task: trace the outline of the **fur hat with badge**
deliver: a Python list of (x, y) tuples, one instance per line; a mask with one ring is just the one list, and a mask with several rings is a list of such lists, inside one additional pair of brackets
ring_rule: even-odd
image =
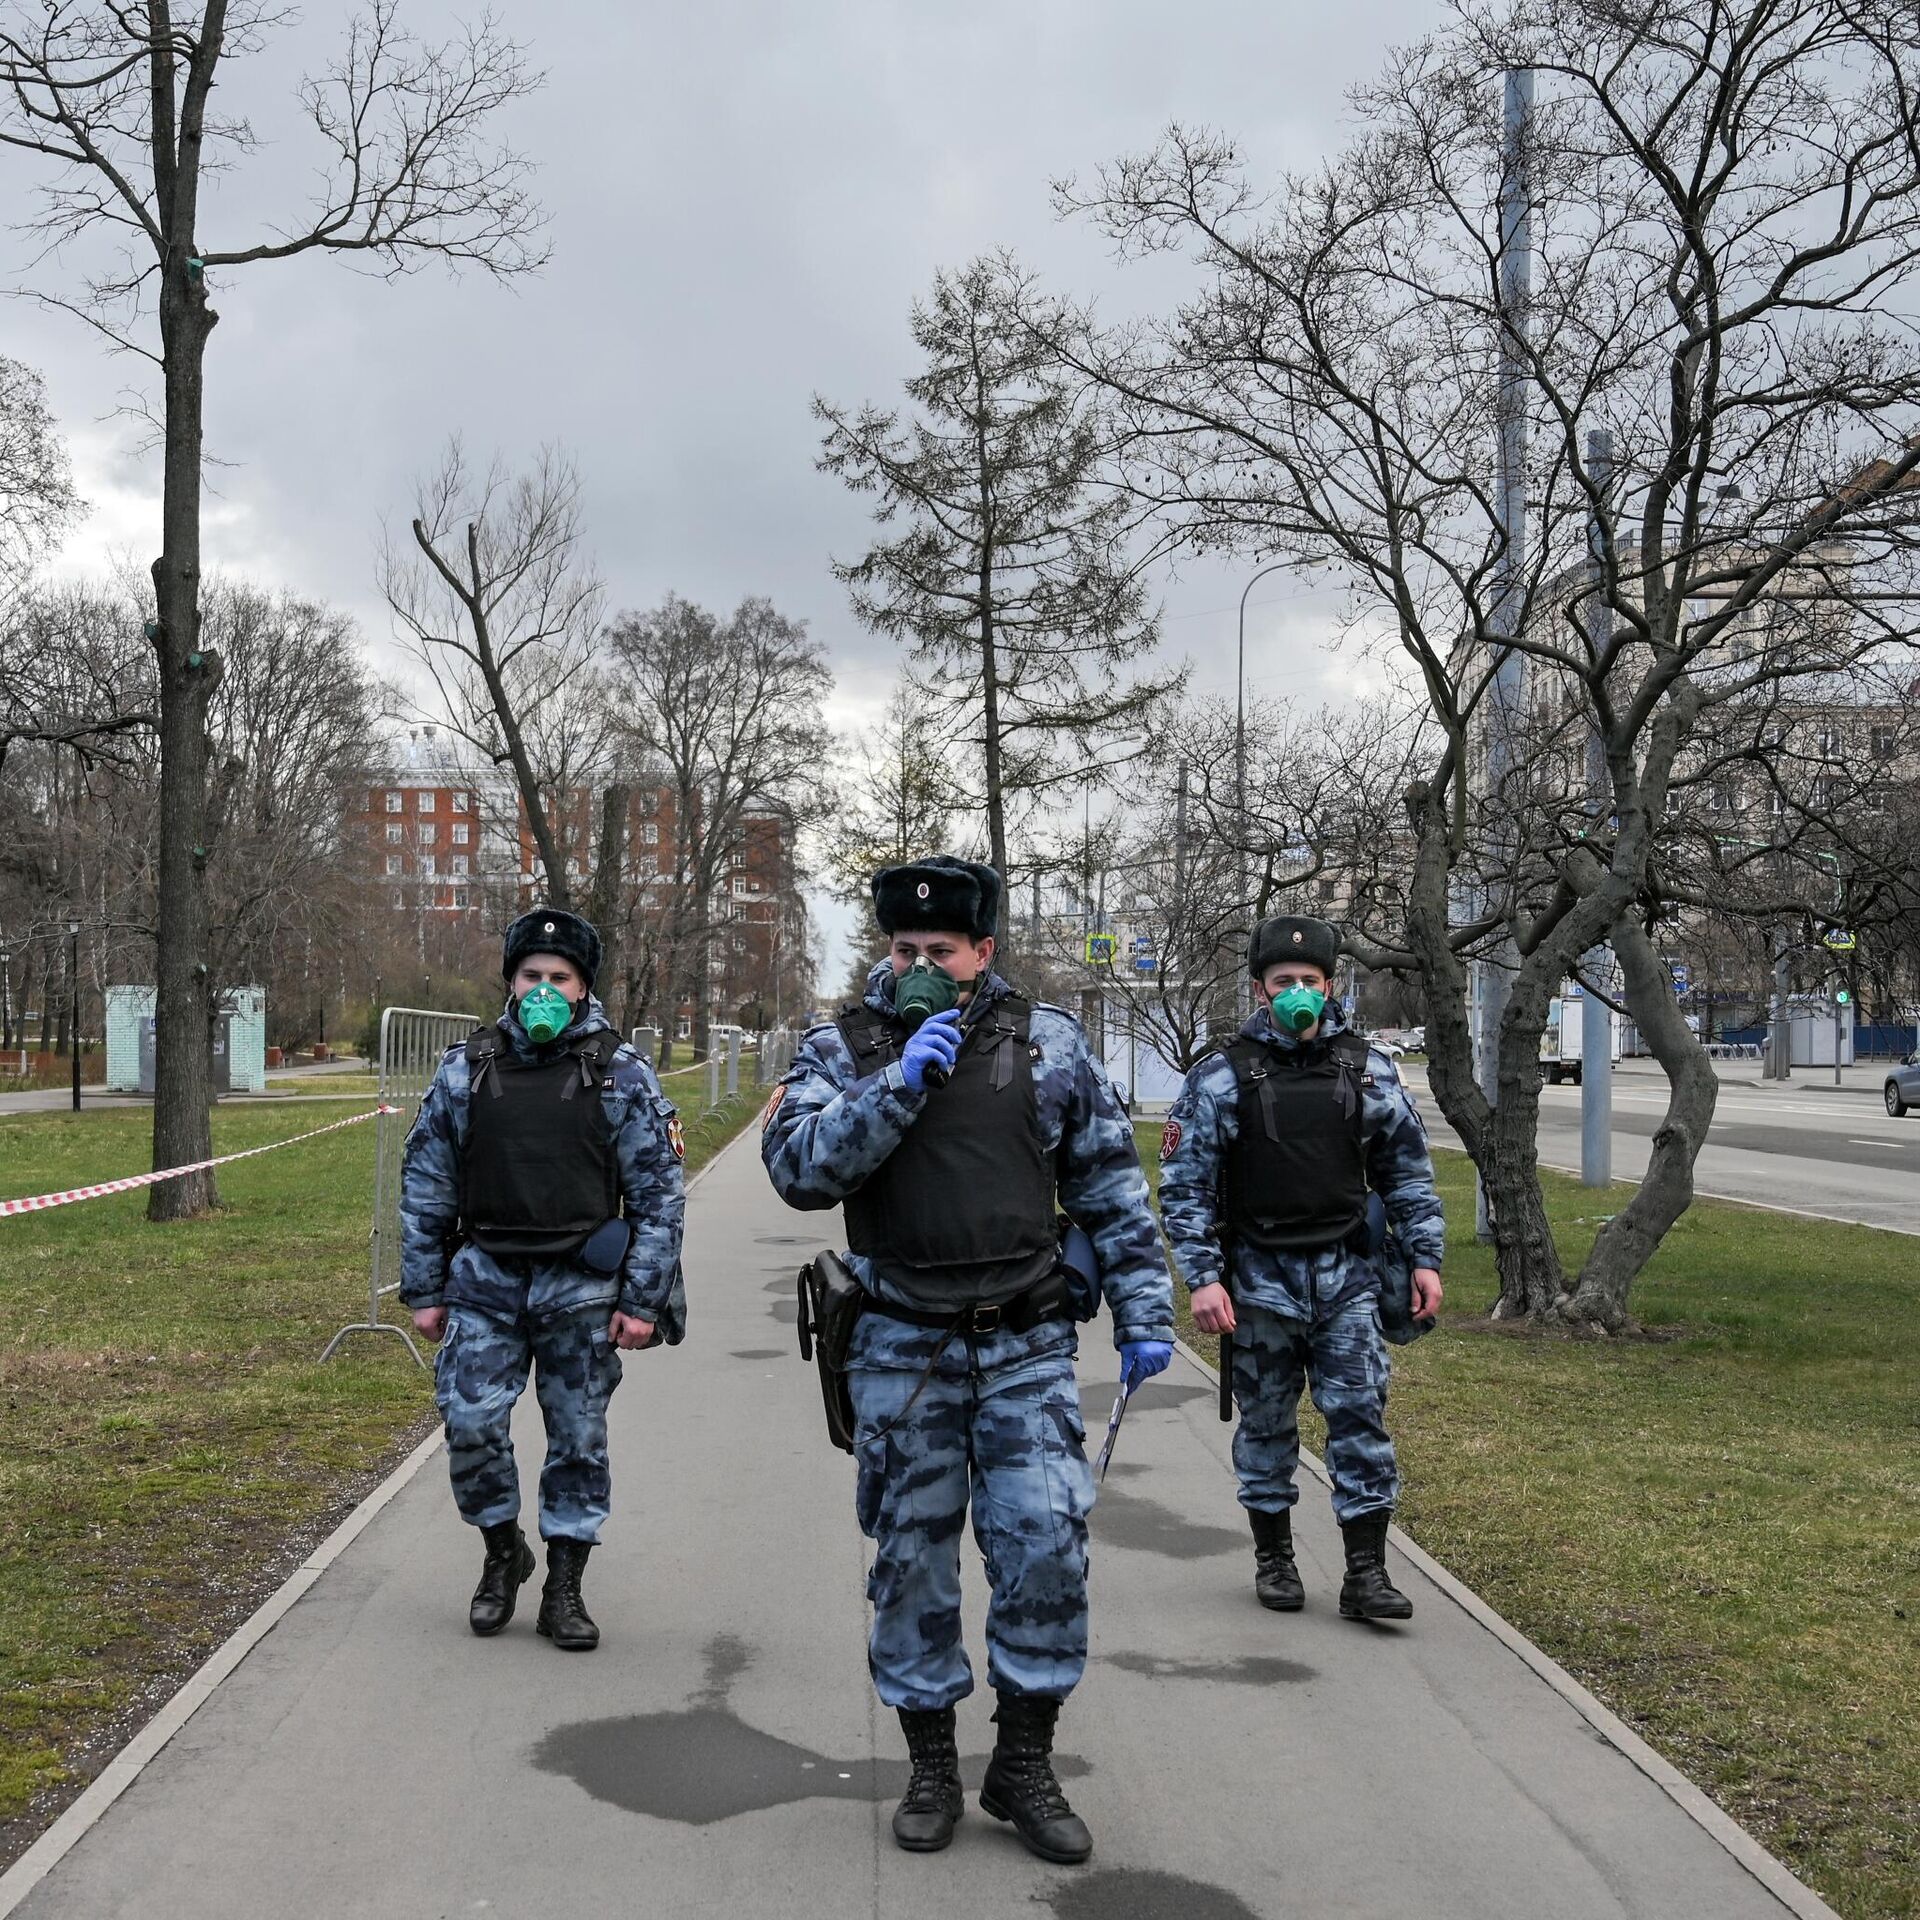
[(870, 883), (877, 923), (884, 933), (927, 931), (960, 933), (977, 942), (996, 934), (1002, 884), (999, 873), (990, 866), (941, 854), (877, 871)]
[(1250, 939), (1248, 971), (1257, 980), (1271, 967), (1286, 960), (1313, 965), (1331, 978), (1340, 952), (1340, 931), (1333, 924), (1313, 917), (1281, 915), (1260, 922)]
[(503, 944), (502, 975), (509, 982), (522, 962), (531, 954), (552, 954), (578, 967), (591, 990), (602, 956), (602, 941), (593, 923), (567, 910), (554, 907), (536, 907), (517, 917), (507, 929)]

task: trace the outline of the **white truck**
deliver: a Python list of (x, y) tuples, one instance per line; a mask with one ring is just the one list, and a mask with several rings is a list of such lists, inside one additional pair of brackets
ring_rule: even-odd
[[(1556, 1085), (1566, 1081), (1579, 1086), (1583, 1075), (1585, 993), (1578, 981), (1564, 980), (1561, 993), (1549, 1002), (1547, 1019), (1538, 1048), (1543, 1081)], [(1612, 1008), (1605, 1008), (1611, 1060), (1617, 1063), (1621, 1056), (1621, 1021)]]

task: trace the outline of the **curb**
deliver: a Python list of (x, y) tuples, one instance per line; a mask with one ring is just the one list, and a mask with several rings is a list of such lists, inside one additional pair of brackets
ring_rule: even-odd
[[(234, 1631), (133, 1737), (83, 1791), (0, 1878), (0, 1920), (6, 1920), (94, 1826), (244, 1660), (444, 1444), (437, 1431), (418, 1444), (402, 1463), (354, 1508), (339, 1525), (268, 1599)], [(688, 1194), (753, 1130), (750, 1119), (684, 1186)]]
[[(1389, 1536), (1401, 1554), (1465, 1613), (1538, 1676), (1600, 1736), (1656, 1787), (1798, 1920), (1842, 1920), (1828, 1904), (1571, 1675), (1413, 1541), (1396, 1525)], [(1180, 1352), (1218, 1388), (1219, 1372), (1183, 1339), (1175, 1339)], [(1317, 1480), (1330, 1487), (1329, 1477), (1321, 1459), (1303, 1447), (1300, 1458)]]

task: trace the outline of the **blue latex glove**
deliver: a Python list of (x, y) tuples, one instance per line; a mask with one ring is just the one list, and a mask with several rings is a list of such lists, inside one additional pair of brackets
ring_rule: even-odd
[(960, 1010), (956, 1008), (931, 1016), (907, 1040), (901, 1058), (902, 1071), (908, 1088), (916, 1093), (926, 1090), (925, 1071), (930, 1064), (950, 1072), (956, 1060), (962, 1037), (958, 1029)]
[(1168, 1367), (1174, 1351), (1171, 1343), (1156, 1341), (1135, 1341), (1123, 1343), (1120, 1349), (1122, 1369), (1122, 1386), (1130, 1392)]

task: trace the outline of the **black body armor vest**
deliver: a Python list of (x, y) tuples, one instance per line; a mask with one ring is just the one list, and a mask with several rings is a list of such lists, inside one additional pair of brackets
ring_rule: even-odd
[(1365, 1231), (1368, 1203), (1362, 1090), (1368, 1048), (1360, 1036), (1342, 1032), (1318, 1046), (1287, 1053), (1242, 1036), (1224, 1048), (1238, 1084), (1237, 1135), (1224, 1156), (1222, 1201), (1226, 1232), (1234, 1241), (1270, 1251), (1306, 1252), (1353, 1240)]
[[(844, 1203), (850, 1249), (869, 1260), (916, 1305), (936, 1311), (968, 1304), (997, 1305), (1024, 1293), (1054, 1269), (1058, 1248), (1053, 1167), (1041, 1137), (1032, 1067), (1029, 1002), (1008, 995), (964, 1026), (965, 1037), (948, 1084), (931, 1091), (925, 1106), (887, 1160)], [(863, 1080), (898, 1058), (906, 1037), (905, 1027), (862, 1006), (843, 1010), (836, 1023)]]
[(495, 1027), (477, 1029), (464, 1048), (470, 1073), (469, 1128), (462, 1168), (464, 1236), (489, 1253), (522, 1259), (574, 1253), (598, 1225), (621, 1212), (621, 1188), (613, 1131), (600, 1095), (621, 1040), (606, 1028), (575, 1041), (547, 1060), (523, 1060)]

